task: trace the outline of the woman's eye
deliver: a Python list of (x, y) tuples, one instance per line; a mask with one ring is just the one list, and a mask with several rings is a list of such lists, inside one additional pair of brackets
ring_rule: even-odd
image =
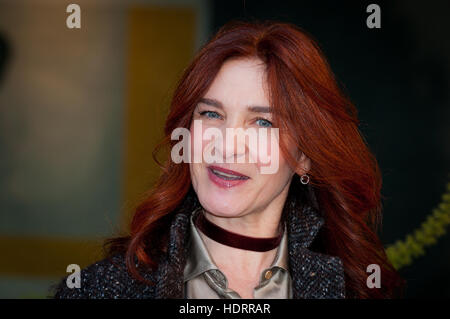
[(205, 116), (209, 118), (219, 118), (220, 120), (221, 116), (216, 112), (212, 111), (204, 111), (199, 113), (200, 115)]
[(265, 119), (257, 119), (256, 123), (260, 126), (263, 127), (271, 127), (272, 125), (273, 124), (269, 121)]

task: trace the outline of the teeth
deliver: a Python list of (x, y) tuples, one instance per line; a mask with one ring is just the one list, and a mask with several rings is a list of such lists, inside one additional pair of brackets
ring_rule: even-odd
[(217, 174), (228, 177), (240, 177), (238, 176), (234, 175), (219, 171), (213, 169), (213, 171)]
[(248, 179), (245, 177), (238, 176), (230, 174), (229, 174), (212, 169), (213, 173), (217, 175), (219, 175), (225, 177), (229, 179)]

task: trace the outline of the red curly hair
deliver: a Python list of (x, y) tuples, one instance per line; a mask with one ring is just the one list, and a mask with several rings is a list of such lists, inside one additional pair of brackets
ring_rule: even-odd
[[(154, 157), (162, 169), (162, 173), (154, 188), (149, 192), (147, 197), (137, 208), (131, 224), (130, 235), (113, 239), (108, 242), (110, 254), (121, 250), (126, 253), (127, 267), (136, 278), (143, 279), (138, 273), (134, 262), (135, 258), (152, 268), (156, 267), (160, 255), (166, 250), (170, 217), (183, 200), (191, 186), (189, 167), (187, 163), (175, 164), (169, 157), (164, 164), (158, 162), (155, 155), (164, 147), (170, 148), (178, 141), (172, 141), (170, 137), (174, 128), (183, 127), (189, 129), (194, 108), (206, 92), (225, 61), (231, 58), (257, 57), (265, 63), (267, 80), (270, 90), (270, 99), (273, 110), (274, 126), (279, 128), (280, 136), (289, 137), (311, 161), (310, 180), (325, 222), (318, 239), (321, 252), (342, 258), (345, 271), (346, 296), (353, 298), (387, 298), (394, 297), (398, 287), (402, 287), (402, 281), (387, 259), (383, 246), (376, 233), (381, 220), (381, 174), (376, 160), (368, 148), (358, 128), (357, 110), (339, 87), (322, 52), (312, 37), (295, 25), (276, 22), (242, 22), (236, 21), (223, 26), (218, 32), (199, 52), (184, 73), (175, 90), (165, 128), (165, 137), (154, 151)], [(365, 270), (369, 264), (378, 264), (381, 268), (381, 289), (368, 289), (366, 282), (368, 275)], [(281, 152), (292, 167), (297, 167), (295, 160), (288, 151), (285, 138), (280, 139)]]

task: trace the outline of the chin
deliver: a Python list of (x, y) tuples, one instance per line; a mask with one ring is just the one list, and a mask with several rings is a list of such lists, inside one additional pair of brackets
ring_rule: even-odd
[(242, 212), (246, 210), (240, 203), (240, 199), (234, 198), (235, 199), (229, 198), (225, 198), (222, 196), (212, 195), (210, 191), (209, 194), (204, 196), (199, 195), (199, 200), (203, 208), (210, 213), (216, 216), (225, 217), (233, 217), (240, 216)]

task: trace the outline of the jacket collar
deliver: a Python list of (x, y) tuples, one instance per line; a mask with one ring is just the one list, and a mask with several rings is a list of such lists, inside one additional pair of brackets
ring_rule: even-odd
[[(289, 256), (289, 265), (293, 287), (293, 298), (345, 298), (345, 291), (344, 272), (342, 262), (339, 258), (315, 252), (308, 249), (314, 240), (317, 234), (324, 223), (324, 219), (314, 205), (303, 204), (299, 205), (298, 200), (290, 196), (286, 203), (283, 213), (287, 223)], [(190, 233), (190, 216), (199, 204), (195, 194), (189, 193), (186, 200), (187, 206), (182, 206), (174, 216), (170, 228), (169, 240), (167, 253), (160, 263), (158, 269), (158, 282), (156, 286), (155, 298), (159, 299), (174, 298), (184, 298), (184, 270), (187, 260), (187, 256), (189, 249), (188, 245)]]

